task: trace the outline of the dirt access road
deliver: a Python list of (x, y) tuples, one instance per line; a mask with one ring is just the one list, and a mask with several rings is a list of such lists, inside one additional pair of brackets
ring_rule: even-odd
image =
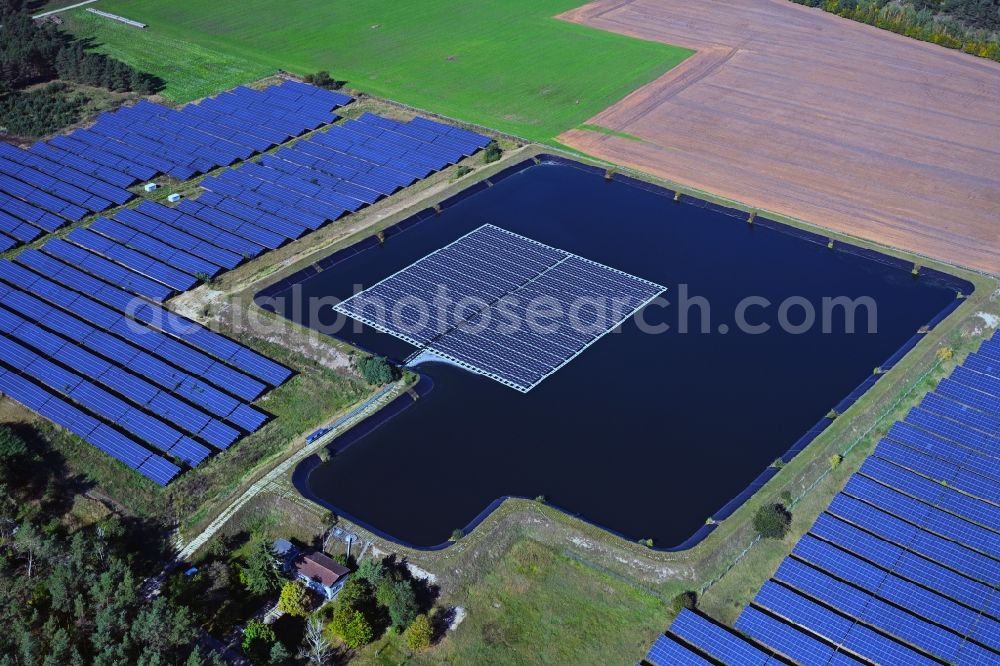
[(558, 140), (587, 153), (686, 185), (843, 232), (971, 268), (1000, 274), (1000, 64), (921, 42), (781, 0), (599, 0), (558, 17), (606, 30), (697, 49), (698, 53), (662, 77), (591, 119), (591, 123), (631, 135), (639, 140), (577, 129), (564, 133)]

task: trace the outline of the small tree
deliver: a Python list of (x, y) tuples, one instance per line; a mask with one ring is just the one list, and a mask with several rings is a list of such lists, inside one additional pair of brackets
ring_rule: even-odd
[(309, 660), (309, 662), (318, 666), (325, 666), (329, 660), (332, 654), (332, 647), (323, 630), (323, 625), (320, 619), (316, 617), (310, 617), (307, 623), (303, 639), (304, 645), (302, 656)]
[(426, 614), (420, 614), (419, 613), (405, 633), (405, 638), (408, 648), (414, 651), (424, 650), (430, 646), (433, 635), (433, 628), (430, 620)]
[(374, 638), (374, 631), (371, 625), (363, 613), (348, 606), (338, 606), (334, 611), (329, 627), (331, 632), (349, 647), (355, 649), (367, 644)]
[(307, 615), (310, 600), (306, 588), (300, 583), (296, 581), (290, 581), (283, 586), (279, 599), (278, 606), (281, 611), (286, 614), (297, 617), (303, 617)]
[(449, 536), (450, 541), (456, 542), (460, 540), (465, 536), (463, 530), (457, 527), (452, 533), (450, 537)]
[(275, 591), (281, 587), (281, 579), (279, 575), (278, 561), (264, 537), (254, 537), (245, 564), (240, 567), (240, 581), (248, 591), (259, 596)]
[(783, 539), (789, 531), (791, 520), (791, 514), (781, 503), (770, 503), (760, 507), (755, 514), (753, 521), (754, 527), (762, 537), (773, 539)]
[(29, 450), (23, 439), (17, 433), (7, 426), (0, 426), (0, 476), (9, 480), (18, 470), (28, 456)]
[(408, 580), (386, 580), (377, 588), (376, 599), (380, 605), (387, 607), (392, 624), (399, 630), (403, 630), (412, 624), (418, 613), (419, 609), (413, 589)]
[(363, 560), (359, 563), (356, 571), (355, 578), (366, 581), (371, 585), (373, 589), (378, 589), (388, 578), (388, 572), (384, 563), (381, 559), (371, 557)]
[(388, 361), (385, 357), (379, 356), (366, 356), (357, 361), (357, 365), (358, 369), (365, 381), (372, 385), (382, 385), (387, 384), (395, 380), (397, 376), (397, 371)]
[(502, 157), (502, 150), (496, 141), (491, 141), (484, 150), (483, 162), (487, 164), (497, 161)]
[(303, 77), (306, 83), (310, 83), (319, 87), (330, 89), (336, 89), (342, 86), (342, 82), (333, 79), (328, 71), (322, 70), (315, 73), (307, 74)]
[(268, 663), (272, 666), (280, 666), (287, 663), (290, 655), (286, 647), (281, 642), (276, 640), (272, 645), (268, 657)]
[(253, 659), (258, 660), (263, 660), (269, 656), (273, 647), (277, 640), (276, 634), (272, 628), (260, 620), (254, 619), (248, 622), (243, 632), (242, 648), (245, 653)]
[(697, 596), (695, 592), (691, 591), (687, 591), (678, 595), (671, 600), (671, 607), (674, 612), (677, 613), (684, 609), (692, 610), (695, 609), (697, 602)]

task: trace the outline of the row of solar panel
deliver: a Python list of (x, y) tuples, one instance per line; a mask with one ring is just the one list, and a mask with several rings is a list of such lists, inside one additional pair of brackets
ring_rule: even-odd
[(287, 83), (258, 91), (242, 87), (214, 98), (176, 110), (145, 101), (112, 113), (103, 114), (91, 128), (71, 134), (71, 138), (96, 144), (106, 150), (112, 141), (141, 155), (140, 163), (182, 180), (241, 160), (338, 118), (331, 109), (351, 101), (349, 97), (333, 93), (318, 96), (310, 95), (308, 105), (288, 101), (302, 96), (301, 91), (310, 86)]
[[(266, 383), (277, 387), (291, 375), (288, 369), (253, 351), (159, 306), (138, 299), (130, 293), (60, 260), (44, 251), (26, 250), (16, 257), (17, 262), (67, 289), (78, 291), (87, 297), (74, 297), (73, 303), (87, 301), (87, 314), (102, 328), (119, 327), (125, 329), (131, 320), (136, 320), (145, 325), (136, 341), (142, 347), (167, 347), (183, 356), (184, 362), (191, 365), (218, 386), (246, 400), (253, 400), (263, 392)], [(181, 344), (174, 339), (180, 338), (194, 349)], [(55, 293), (45, 293), (46, 298), (55, 297)]]
[[(112, 181), (107, 181), (90, 175), (79, 168), (80, 165), (70, 166), (61, 161), (57, 151), (25, 150), (6, 144), (0, 144), (0, 159), (5, 165), (4, 172), (41, 187), (48, 185), (61, 187), (51, 192), (93, 212), (102, 211), (112, 204), (121, 205), (132, 199), (132, 195), (126, 188), (131, 182), (121, 185), (123, 179), (119, 177)], [(35, 182), (29, 181), (28, 176), (34, 178)], [(54, 179), (56, 183), (51, 183), (49, 179)]]
[[(359, 133), (337, 126), (251, 163), (202, 179), (201, 186), (208, 192), (195, 201), (182, 202), (175, 210), (190, 214), (255, 244), (260, 247), (233, 247), (229, 238), (208, 239), (204, 233), (197, 235), (215, 245), (247, 257), (255, 256), (265, 249), (271, 249), (395, 192), (487, 144), (489, 137), (428, 121), (400, 123), (366, 113), (364, 125), (367, 133)], [(410, 161), (396, 149), (379, 152), (374, 134), (393, 135), (392, 131), (370, 124), (382, 122), (413, 128), (427, 138), (444, 138), (438, 146), (398, 133), (403, 141), (412, 141)], [(158, 220), (174, 222), (161, 210)], [(343, 143), (332, 135), (354, 137)], [(138, 212), (152, 215), (143, 203)], [(247, 96), (236, 89), (232, 97)], [(460, 142), (462, 149), (453, 147)]]
[[(268, 416), (242, 401), (255, 399), (265, 388), (264, 384), (235, 367), (266, 377), (278, 385), (290, 375), (287, 369), (200, 326), (143, 300), (137, 303), (133, 296), (47, 254), (48, 244), (42, 251), (26, 250), (14, 262), (0, 262), (0, 361), (7, 372), (18, 373), (74, 406), (74, 410), (84, 410), (104, 426), (148, 444), (182, 464), (197, 465), (211, 453), (205, 444), (223, 450), (245, 433), (257, 431)], [(198, 351), (198, 347), (210, 348), (215, 356)], [(136, 459), (118, 457), (127, 463)]]
[(100, 116), (92, 127), (53, 139), (49, 144), (39, 143), (26, 150), (0, 143), (0, 251), (6, 251), (93, 213), (126, 203), (134, 196), (126, 189), (139, 180), (149, 180), (161, 172), (182, 180), (244, 159), (337, 118), (330, 110), (351, 101), (350, 97), (295, 82), (287, 82), (261, 91), (240, 88), (222, 97), (176, 111), (147, 101)]
[[(202, 183), (209, 191), (196, 201), (184, 200), (175, 209), (145, 200), (136, 209), (122, 210), (114, 220), (98, 219), (90, 230), (76, 229), (63, 240), (50, 241), (45, 250), (69, 262), (79, 264), (102, 278), (112, 280), (136, 294), (161, 302), (178, 292), (192, 288), (198, 281), (235, 267), (241, 260), (252, 258), (302, 236), (307, 231), (371, 203), (413, 181), (409, 175), (397, 178), (381, 192), (357, 183), (274, 156), (263, 156), (259, 164), (246, 164), (237, 171), (228, 171)], [(157, 106), (147, 103), (131, 107), (142, 115)], [(338, 153), (317, 145), (311, 155)], [(288, 156), (310, 154), (304, 148)], [(442, 162), (434, 168), (448, 166)]]
[(74, 434), (163, 487), (181, 471), (180, 467), (158, 455), (152, 453), (122, 433), (90, 416), (73, 405), (16, 373), (0, 368), (0, 391)]
[(736, 622), (735, 628), (752, 640), (753, 644), (697, 614), (685, 611), (645, 658), (651, 664), (704, 663), (703, 656), (727, 663), (767, 663), (770, 650), (797, 664), (870, 663), (935, 664), (991, 664), (1000, 662), (1000, 459), (1000, 433), (994, 420), (1000, 411), (1000, 337), (995, 336), (959, 368), (901, 422), (895, 424), (837, 497)]
[(8, 144), (0, 143), (0, 252), (34, 240), (43, 233), (54, 231), (70, 221), (78, 221), (88, 214), (105, 210), (109, 207), (127, 202), (133, 195), (121, 186), (95, 178), (87, 173), (47, 155), (21, 149)]
[[(248, 432), (256, 430), (266, 419), (265, 415), (233, 398), (230, 393), (243, 400), (252, 400), (264, 389), (262, 384), (238, 371), (229, 369), (203, 354), (191, 349), (171, 336), (129, 319), (92, 299), (75, 292), (17, 264), (0, 261), (0, 278), (18, 290), (3, 300), (8, 308), (108, 358), (115, 363), (128, 364), (131, 371), (139, 374)], [(106, 370), (105, 364), (83, 359), (91, 363), (85, 368), (89, 374)]]

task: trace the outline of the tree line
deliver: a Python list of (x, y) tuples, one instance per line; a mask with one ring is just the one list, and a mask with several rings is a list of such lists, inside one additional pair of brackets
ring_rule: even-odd
[(197, 647), (199, 632), (191, 609), (162, 598), (144, 600), (138, 591), (143, 578), (156, 570), (160, 552), (142, 554), (137, 544), (164, 543), (141, 525), (111, 513), (82, 526), (71, 517), (77, 481), (53, 472), (61, 466), (15, 431), (5, 426), (0, 427), (0, 622), (5, 629), (0, 634), (0, 666), (70, 666), (128, 664), (144, 665), (167, 664), (202, 666), (222, 664), (220, 658)]
[(49, 86), (29, 93), (24, 91), (27, 86), (58, 80), (102, 88), (117, 92), (153, 93), (162, 87), (162, 81), (114, 58), (88, 50), (90, 45), (76, 39), (49, 23), (37, 24), (24, 8), (22, 0), (0, 0), (0, 115), (0, 131), (30, 137), (45, 135), (78, 120), (87, 97), (73, 96), (63, 87)]
[(791, 0), (804, 6), (817, 7), (840, 16), (861, 22), (917, 39), (959, 50), (978, 56), (1000, 61), (1000, 0)]

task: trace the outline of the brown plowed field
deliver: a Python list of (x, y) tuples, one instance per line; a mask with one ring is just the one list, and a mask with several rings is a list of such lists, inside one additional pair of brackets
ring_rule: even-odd
[(1000, 274), (1000, 64), (910, 39), (781, 0), (598, 0), (559, 17), (611, 31), (697, 49), (698, 53), (673, 70), (593, 118), (590, 123), (638, 137), (642, 141), (580, 129), (565, 132), (558, 140), (581, 151), (680, 183), (837, 230), (960, 265)]

